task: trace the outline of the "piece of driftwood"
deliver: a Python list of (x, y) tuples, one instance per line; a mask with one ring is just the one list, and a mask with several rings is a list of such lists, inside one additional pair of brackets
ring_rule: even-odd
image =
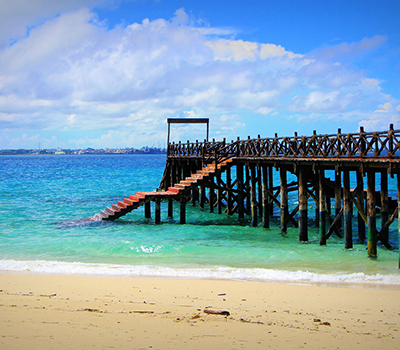
[(227, 316), (231, 315), (229, 311), (213, 310), (209, 309), (204, 309), (204, 313), (211, 314)]

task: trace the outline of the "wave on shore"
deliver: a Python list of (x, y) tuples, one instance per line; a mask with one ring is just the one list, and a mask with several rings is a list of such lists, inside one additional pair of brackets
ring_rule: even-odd
[(362, 273), (336, 273), (328, 274), (305, 271), (293, 271), (273, 269), (255, 268), (238, 268), (221, 266), (205, 267), (173, 267), (142, 265), (125, 265), (51, 261), (39, 260), (29, 261), (7, 260), (5, 259), (0, 261), (0, 271), (8, 273), (26, 273), (87, 276), (141, 278), (139, 277), (162, 278), (195, 279), (215, 279), (244, 281), (267, 282), (277, 282), (307, 284), (360, 284), (369, 286), (400, 285), (400, 275), (394, 275), (376, 274), (370, 275)]

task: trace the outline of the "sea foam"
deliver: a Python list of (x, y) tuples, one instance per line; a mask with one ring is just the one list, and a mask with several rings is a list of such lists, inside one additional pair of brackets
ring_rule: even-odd
[(5, 260), (0, 260), (0, 271), (11, 273), (27, 273), (40, 274), (63, 275), (96, 276), (138, 278), (142, 277), (161, 278), (200, 279), (211, 279), (245, 281), (266, 282), (277, 282), (307, 284), (359, 284), (372, 286), (387, 285), (400, 285), (400, 275), (392, 274), (375, 274), (371, 275), (362, 273), (334, 273), (330, 274), (305, 271), (293, 271), (273, 269), (255, 268), (238, 268), (222, 266), (200, 267), (175, 267), (140, 265), (97, 264), (93, 263), (69, 262), (37, 260), (31, 261)]

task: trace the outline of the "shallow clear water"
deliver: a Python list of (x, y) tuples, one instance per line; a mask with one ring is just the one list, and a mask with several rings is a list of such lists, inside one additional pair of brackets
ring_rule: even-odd
[[(0, 271), (102, 275), (219, 278), (250, 280), (329, 283), (334, 282), (385, 284), (400, 284), (400, 274), (398, 268), (398, 250), (389, 251), (383, 247), (378, 247), (378, 259), (367, 259), (366, 245), (357, 243), (355, 238), (353, 250), (344, 249), (343, 240), (332, 235), (325, 247), (319, 246), (319, 234), (312, 216), (309, 221), (309, 244), (299, 244), (297, 229), (289, 227), (286, 237), (280, 234), (278, 217), (272, 218), (271, 229), (251, 228), (249, 218), (239, 221), (236, 215), (229, 217), (225, 215), (211, 214), (188, 204), (186, 225), (179, 225), (179, 207), (175, 206), (174, 219), (167, 219), (167, 203), (162, 204), (162, 224), (156, 226), (151, 219), (144, 219), (143, 207), (114, 222), (97, 222), (89, 224), (78, 224), (75, 220), (92, 216), (121, 199), (137, 191), (149, 191), (157, 188), (165, 166), (165, 155), (100, 155), (66, 156), (4, 156), (0, 157), (0, 260)], [(397, 219), (390, 228), (390, 243), (398, 247)], [(294, 208), (297, 201), (296, 192), (290, 195), (290, 206)], [(395, 198), (396, 189), (393, 181), (389, 181), (391, 197)], [(310, 199), (309, 212), (314, 213), (315, 209)], [(276, 185), (279, 180), (276, 173)]]

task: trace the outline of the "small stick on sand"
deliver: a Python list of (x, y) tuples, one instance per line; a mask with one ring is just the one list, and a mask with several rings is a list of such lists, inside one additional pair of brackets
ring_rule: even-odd
[(231, 314), (227, 311), (223, 311), (207, 309), (204, 309), (204, 313), (210, 314), (214, 314), (219, 315), (229, 316)]

